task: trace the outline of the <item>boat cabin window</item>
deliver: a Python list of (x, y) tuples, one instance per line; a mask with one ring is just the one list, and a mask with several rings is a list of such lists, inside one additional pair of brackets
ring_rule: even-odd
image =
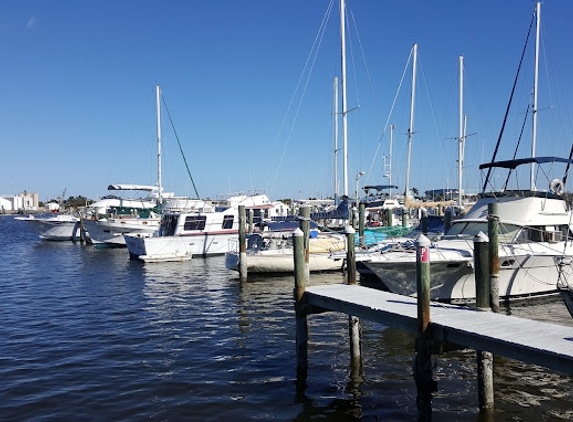
[(529, 241), (538, 242), (551, 242), (549, 243), (558, 242), (572, 238), (570, 231), (568, 229), (567, 225), (562, 225), (560, 226), (537, 226), (529, 227), (527, 230)]
[(205, 228), (206, 220), (206, 216), (187, 216), (185, 220), (184, 226), (184, 230), (186, 231), (199, 230), (204, 230)]
[[(488, 233), (488, 222), (466, 222), (460, 221), (453, 224), (447, 233), (448, 236), (467, 237), (475, 237), (480, 231), (487, 235)], [(498, 238), (499, 242), (509, 243), (514, 241), (515, 237), (521, 232), (521, 227), (513, 224), (500, 224), (498, 231)]]
[(234, 216), (232, 215), (225, 215), (223, 218), (222, 229), (232, 229), (234, 220)]
[(265, 220), (263, 219), (268, 218), (269, 210), (267, 209), (252, 209), (253, 213), (253, 223), (256, 224), (260, 224)]
[(472, 237), (476, 235), (481, 231), (487, 234), (488, 227), (486, 222), (468, 222), (458, 221), (460, 222), (453, 223), (449, 230), (448, 229), (447, 235), (460, 236), (470, 236)]

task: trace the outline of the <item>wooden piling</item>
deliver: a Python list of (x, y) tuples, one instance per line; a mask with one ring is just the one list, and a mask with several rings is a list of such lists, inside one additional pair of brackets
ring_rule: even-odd
[(490, 303), (492, 311), (498, 313), (499, 311), (499, 243), (498, 239), (499, 229), (499, 216), (497, 215), (498, 207), (496, 202), (492, 202), (488, 204), (488, 226), (489, 248), (489, 259)]
[(444, 229), (446, 233), (450, 229), (451, 225), (452, 215), (453, 211), (451, 209), (447, 209), (444, 216)]
[(308, 370), (308, 325), (306, 312), (304, 311), (302, 299), (306, 289), (307, 281), (307, 277), (305, 257), (305, 239), (303, 231), (298, 228), (293, 231), (293, 253), (294, 265), (295, 287), (294, 291), (296, 322), (296, 345), (297, 367), (297, 384), (300, 386), (305, 384)]
[(304, 253), (306, 269), (306, 278), (308, 282), (310, 272), (310, 267), (309, 263), (310, 259), (309, 252), (310, 248), (309, 247), (310, 218), (310, 207), (304, 206), (299, 209), (299, 224), (300, 228), (303, 233), (304, 241)]
[(353, 230), (358, 230), (358, 210), (355, 205), (350, 211), (350, 219), (352, 226), (355, 229)]
[(364, 203), (360, 203), (359, 208), (359, 244), (361, 247), (365, 244), (364, 240), (365, 222), (365, 205)]
[(422, 229), (422, 233), (425, 235), (429, 234), (428, 233), (428, 220), (427, 211), (422, 211), (421, 221)]
[(353, 285), (357, 284), (356, 272), (355, 247), (355, 231), (353, 227), (349, 225), (345, 230), (347, 242), (347, 279), (347, 284)]
[(393, 210), (391, 209), (387, 209), (384, 211), (386, 224), (389, 228), (390, 227), (393, 225)]
[(407, 227), (408, 221), (408, 217), (407, 212), (404, 208), (402, 211), (402, 227)]
[(244, 283), (247, 279), (247, 271), (248, 273), (246, 258), (246, 226), (245, 228), (246, 220), (246, 214), (244, 205), (239, 205), (239, 260), (240, 258), (239, 267), (240, 281)]
[(251, 234), (254, 232), (254, 211), (253, 209), (249, 209), (248, 212), (248, 233)]
[(481, 230), (474, 238), (474, 257), (475, 279), (476, 301), (476, 306), (478, 309), (485, 310), (489, 309), (489, 297), (490, 293), (489, 284), (489, 272), (488, 255), (489, 245), (488, 247), (489, 239)]
[[(361, 336), (360, 319), (355, 316), (349, 315), (349, 332), (350, 344), (351, 366), (353, 367), (360, 366), (361, 362)], [(352, 285), (357, 285), (356, 271), (355, 250), (355, 229), (351, 226), (347, 226), (345, 231), (347, 240), (347, 284)]]
[[(490, 311), (490, 305), (489, 246), (489, 239), (483, 232), (479, 232), (474, 238), (474, 261), (475, 275), (476, 297), (476, 308), (483, 311)], [(494, 403), (493, 376), (493, 353), (486, 351), (476, 350), (477, 367), (478, 397), (478, 402), (480, 410), (485, 411), (493, 408)]]
[(432, 395), (437, 389), (437, 383), (432, 378), (432, 364), (431, 360), (432, 346), (432, 342), (430, 330), (430, 265), (429, 252), (430, 242), (427, 237), (422, 234), (416, 239), (416, 259), (417, 307), (417, 321), (416, 354), (414, 362), (414, 377), (417, 388), (417, 397), (416, 401), (418, 410), (418, 421), (431, 421), (432, 407), (431, 408)]
[(494, 363), (493, 353), (486, 351), (482, 351), (476, 350), (477, 366), (478, 394), (478, 403), (480, 411), (493, 410), (494, 405), (493, 367)]

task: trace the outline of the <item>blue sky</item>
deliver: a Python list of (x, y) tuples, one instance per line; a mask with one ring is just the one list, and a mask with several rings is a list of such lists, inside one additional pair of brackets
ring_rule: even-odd
[[(58, 196), (66, 188), (66, 197), (81, 195), (94, 199), (105, 194), (110, 183), (156, 184), (155, 85), (160, 85), (199, 194), (204, 198), (248, 190), (266, 191), (272, 199), (331, 196), (333, 191), (333, 78), (340, 75), (339, 2), (335, 1), (322, 36), (319, 31), (332, 0), (164, 1), (137, 0), (88, 2), (24, 0), (0, 3), (1, 115), (0, 196), (35, 190), (44, 201)], [(413, 43), (418, 43), (419, 56), (410, 186), (422, 190), (457, 186), (458, 56), (464, 55), (464, 111), (468, 116), (467, 140), (463, 186), (469, 191), (481, 188), (479, 163), (490, 161), (536, 2), (525, 0), (492, 1), (417, 1), (347, 0), (347, 46), (348, 108), (358, 108), (348, 115), (349, 193), (354, 192), (356, 173), (366, 171), (360, 185), (388, 183), (383, 176), (383, 156), (389, 157), (389, 131), (383, 131), (387, 122), (394, 125), (392, 182), (404, 189), (411, 72), (405, 69)], [(571, 143), (571, 61), (573, 1), (548, 0), (543, 3), (539, 98), (539, 131), (537, 155), (568, 155)], [(195, 196), (167, 114), (163, 109), (163, 186), (181, 196)], [(533, 48), (525, 57), (522, 84), (514, 100), (515, 110), (509, 119), (498, 158), (511, 159), (532, 88)], [(518, 156), (529, 156), (529, 147), (523, 146)], [(318, 37), (321, 43), (315, 55), (311, 50)], [(403, 72), (408, 72), (397, 95)], [(389, 115), (395, 95), (397, 104)]]

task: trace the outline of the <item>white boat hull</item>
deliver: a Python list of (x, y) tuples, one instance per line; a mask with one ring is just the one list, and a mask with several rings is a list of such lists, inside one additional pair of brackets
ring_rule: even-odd
[(160, 218), (115, 218), (113, 219), (103, 219), (99, 220), (91, 219), (82, 219), (83, 224), (90, 237), (93, 244), (106, 244), (110, 246), (122, 247), (126, 246), (124, 235), (150, 235), (159, 228), (160, 222)]
[(203, 256), (218, 255), (223, 255), (236, 244), (237, 233), (212, 234), (206, 233), (186, 236), (145, 236), (129, 235), (123, 236), (132, 258), (141, 259), (143, 260), (142, 256), (146, 256), (148, 260), (152, 260), (156, 256), (170, 255), (177, 256), (186, 256), (199, 255)]
[(62, 215), (57, 217), (36, 217), (32, 216), (26, 217), (16, 217), (17, 220), (24, 221), (36, 232), (41, 240), (58, 241), (70, 241), (79, 240), (79, 227), (80, 229), (79, 219), (73, 216)]
[(147, 256), (149, 255), (139, 255), (139, 259), (147, 263), (152, 263), (173, 262), (181, 262), (188, 261), (192, 259), (192, 254), (181, 254), (183, 255), (168, 253), (166, 254), (162, 254)]
[[(247, 273), (264, 273), (271, 274), (292, 273), (294, 270), (294, 259), (291, 249), (284, 251), (265, 251), (252, 254), (246, 254)], [(311, 253), (309, 256), (309, 272), (315, 272), (338, 271), (342, 269), (344, 260), (333, 260), (330, 253)], [(240, 262), (239, 253), (235, 252), (227, 252), (225, 256), (225, 264), (227, 268), (238, 271)]]
[[(558, 265), (555, 263), (561, 258), (561, 254), (529, 254), (515, 255), (500, 254), (499, 289), (500, 300), (507, 301), (512, 301), (557, 294)], [(474, 303), (476, 298), (475, 277), (472, 258), (446, 260), (442, 259), (432, 260), (432, 249), (430, 249), (430, 290), (431, 300), (442, 301), (459, 304)], [(416, 296), (416, 260), (415, 253), (409, 253), (409, 256), (399, 256), (391, 254), (385, 259), (383, 254), (377, 259), (372, 259), (361, 263), (377, 276), (385, 288), (394, 293), (411, 296)]]

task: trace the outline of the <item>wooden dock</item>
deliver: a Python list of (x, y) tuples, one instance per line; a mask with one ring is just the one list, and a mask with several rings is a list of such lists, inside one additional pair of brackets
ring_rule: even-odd
[(497, 224), (495, 204), (489, 204), (488, 231), (492, 240), (480, 232), (474, 238), (474, 261), (476, 292), (476, 308), (463, 307), (430, 301), (430, 242), (423, 234), (416, 239), (416, 279), (411, 281), (416, 284), (417, 298), (398, 295), (359, 285), (356, 278), (355, 246), (355, 229), (346, 227), (347, 249), (346, 284), (333, 284), (308, 287), (308, 255), (306, 245), (308, 237), (302, 229), (293, 232), (296, 330), (297, 368), (297, 388), (304, 389), (308, 370), (308, 315), (335, 310), (349, 316), (349, 329), (351, 368), (354, 373), (361, 365), (360, 319), (367, 319), (392, 327), (416, 333), (413, 375), (418, 391), (416, 401), (419, 421), (431, 421), (431, 399), (437, 390), (437, 382), (433, 379), (431, 355), (441, 353), (452, 346), (476, 349), (478, 396), (480, 410), (491, 416), (494, 406), (493, 357), (498, 355), (573, 375), (573, 327), (558, 325), (496, 313), (499, 309), (498, 275), (499, 263), (497, 256)]
[[(431, 336), (434, 341), (451, 343), (538, 365), (573, 376), (573, 327), (564, 326), (468, 308), (432, 302), (430, 306), (430, 324)], [(335, 311), (381, 323), (385, 325), (417, 333), (418, 326), (416, 298), (398, 295), (358, 285), (336, 284), (334, 285), (307, 286), (301, 302), (310, 308), (317, 307), (316, 311), (323, 310)]]

